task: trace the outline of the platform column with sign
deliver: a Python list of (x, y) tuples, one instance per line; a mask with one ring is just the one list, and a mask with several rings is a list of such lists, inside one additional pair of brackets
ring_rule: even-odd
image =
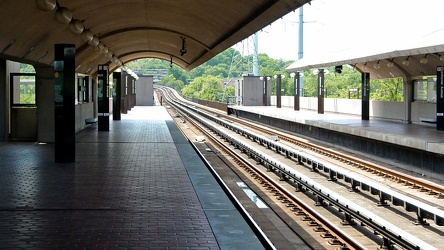
[(300, 86), (301, 76), (299, 72), (295, 72), (293, 76), (294, 78), (294, 109), (295, 111), (299, 111), (300, 109), (300, 89), (299, 91)]
[(317, 90), (318, 94), (318, 114), (324, 114), (324, 69), (319, 69), (318, 74), (318, 86)]
[(109, 98), (109, 88), (108, 65), (99, 65), (98, 68), (98, 131), (109, 131), (109, 118), (110, 114), (109, 107), (110, 103)]
[(362, 80), (361, 82), (362, 86), (361, 109), (362, 107), (361, 114), (361, 120), (369, 120), (369, 116), (370, 100), (370, 73), (366, 72), (362, 73)]
[(56, 44), (54, 47), (54, 94), (55, 108), (54, 112), (55, 118), (55, 147), (55, 163), (75, 163), (75, 87), (76, 83), (75, 74), (75, 45), (71, 44)]
[(113, 85), (112, 89), (113, 99), (113, 120), (121, 120), (121, 90), (122, 80), (122, 76), (121, 72), (114, 72), (113, 75)]
[(281, 108), (281, 101), (282, 91), (281, 80), (282, 78), (280, 74), (279, 74), (275, 76), (276, 80), (276, 106), (277, 108)]
[(436, 118), (437, 130), (444, 131), (444, 66), (438, 66), (437, 69), (437, 77), (436, 88), (437, 94), (436, 113), (437, 111)]

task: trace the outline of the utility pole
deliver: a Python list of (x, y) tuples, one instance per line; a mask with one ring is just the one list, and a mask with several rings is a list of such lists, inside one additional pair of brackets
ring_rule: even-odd
[[(299, 23), (298, 50), (298, 60), (302, 59), (303, 57), (303, 27), (304, 23), (303, 18), (303, 7), (302, 5), (299, 9)], [(304, 87), (303, 74), (300, 74), (300, 84), (299, 82), (300, 90), (300, 96), (304, 96)], [(302, 73), (303, 73), (303, 71), (299, 72)]]

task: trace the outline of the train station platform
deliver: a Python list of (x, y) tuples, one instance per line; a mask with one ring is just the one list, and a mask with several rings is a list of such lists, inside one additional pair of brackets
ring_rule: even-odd
[(262, 249), (261, 243), (250, 228), (162, 106), (136, 107), (122, 117), (122, 121), (110, 121), (110, 132), (97, 131), (95, 124), (76, 134), (76, 162), (71, 164), (54, 164), (54, 144), (11, 142), (0, 143), (0, 247), (6, 249), (70, 249), (74, 248), (95, 249)]
[(283, 129), (291, 131), (317, 139), (332, 143), (336, 145), (350, 148), (408, 164), (422, 170), (437, 173), (444, 174), (444, 156), (444, 131), (438, 131), (435, 124), (426, 123), (420, 124), (407, 124), (399, 122), (373, 118), (369, 120), (361, 120), (361, 116), (326, 112), (323, 114), (319, 114), (314, 110), (302, 110), (296, 111), (291, 107), (286, 107), (278, 108), (275, 106), (243, 106), (235, 105), (228, 107), (238, 116)]

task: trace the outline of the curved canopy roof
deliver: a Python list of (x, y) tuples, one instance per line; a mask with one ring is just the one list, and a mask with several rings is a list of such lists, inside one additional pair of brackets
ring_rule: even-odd
[(354, 49), (347, 49), (318, 57), (306, 58), (301, 59), (291, 64), (287, 69), (288, 72), (294, 72), (298, 71), (323, 68), (331, 66), (350, 65), (361, 72), (369, 72), (371, 79), (380, 79), (400, 77), (405, 78), (411, 78), (425, 76), (436, 75), (436, 67), (444, 65), (444, 44), (434, 45), (417, 44), (416, 46), (412, 45), (396, 47), (399, 49), (387, 49), (384, 51), (370, 51), (372, 46), (361, 47)]
[[(168, 0), (78, 0), (74, 1), (64, 0), (2, 0), (0, 4), (0, 15), (3, 19), (0, 23), (0, 57), (34, 64), (38, 63), (49, 65), (54, 61), (54, 44), (74, 44), (76, 48), (76, 71), (80, 73), (93, 74), (99, 64), (110, 64), (111, 71), (116, 69), (120, 64), (141, 58), (158, 58), (170, 61), (187, 70), (193, 69), (228, 48), (268, 25), (277, 19), (311, 1), (307, 0), (228, 0), (221, 1), (195, 0), (172, 1)], [(67, 17), (67, 24), (61, 24), (56, 18), (63, 19)]]

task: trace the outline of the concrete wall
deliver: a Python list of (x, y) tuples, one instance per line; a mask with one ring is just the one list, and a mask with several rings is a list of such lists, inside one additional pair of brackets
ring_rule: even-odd
[(242, 85), (242, 89), (241, 94), (242, 92), (242, 97), (243, 105), (248, 106), (262, 106), (263, 104), (263, 83), (258, 76), (244, 76), (243, 78)]
[(137, 106), (153, 106), (154, 104), (154, 97), (153, 80), (153, 76), (142, 76), (144, 77), (140, 77), (138, 81), (137, 79), (136, 90), (136, 102)]
[[(370, 117), (377, 118), (400, 121), (404, 122), (405, 116), (405, 106), (403, 102), (374, 101), (370, 101)], [(324, 106), (325, 112), (331, 112), (357, 115), (361, 115), (361, 99), (344, 99), (324, 98)], [(411, 119), (413, 123), (420, 123), (421, 118), (436, 118), (436, 104), (434, 103), (412, 102), (412, 115)], [(317, 97), (300, 97), (300, 109), (317, 110)], [(282, 96), (281, 103), (283, 107), (293, 107), (293, 96)], [(276, 106), (276, 96), (271, 96), (271, 105)]]
[(11, 110), (11, 127), (13, 128), (11, 131), (10, 138), (11, 140), (30, 141), (35, 141), (37, 138), (37, 124), (38, 120), (37, 113), (37, 108), (32, 108), (16, 107)]
[(85, 120), (86, 119), (95, 117), (94, 110), (94, 103), (92, 102), (88, 102), (90, 103), (86, 103), (80, 104), (75, 106), (75, 122), (76, 120), (75, 131), (77, 132), (85, 128), (86, 125)]

